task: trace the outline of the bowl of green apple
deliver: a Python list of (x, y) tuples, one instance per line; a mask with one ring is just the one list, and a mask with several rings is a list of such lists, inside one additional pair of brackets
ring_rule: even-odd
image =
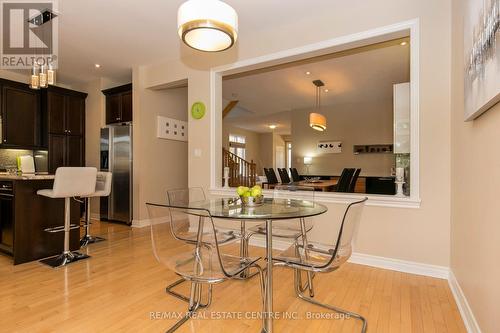
[(237, 194), (239, 195), (242, 205), (245, 206), (253, 207), (258, 206), (263, 204), (263, 200), (264, 198), (262, 192), (262, 188), (258, 185), (256, 185), (251, 188), (243, 186), (239, 186), (237, 189)]

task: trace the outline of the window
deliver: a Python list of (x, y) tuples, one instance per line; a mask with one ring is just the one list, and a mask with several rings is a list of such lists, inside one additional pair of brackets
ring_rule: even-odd
[(242, 136), (230, 134), (229, 137), (229, 151), (234, 154), (243, 159), (245, 159), (246, 148), (245, 145), (246, 141), (244, 136)]
[(290, 169), (292, 166), (292, 143), (290, 142), (286, 142), (286, 165), (287, 169)]

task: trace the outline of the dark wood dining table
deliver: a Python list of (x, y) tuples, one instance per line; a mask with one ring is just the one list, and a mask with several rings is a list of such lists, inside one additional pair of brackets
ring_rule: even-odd
[(312, 181), (301, 181), (297, 184), (300, 186), (312, 187), (316, 190), (320, 190), (324, 192), (327, 192), (337, 185), (338, 181), (337, 179), (333, 180), (321, 180), (310, 182)]

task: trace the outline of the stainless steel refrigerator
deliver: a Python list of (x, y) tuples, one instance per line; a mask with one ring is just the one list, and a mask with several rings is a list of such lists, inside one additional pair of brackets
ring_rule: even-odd
[(116, 221), (126, 223), (130, 225), (132, 222), (132, 208), (133, 204), (132, 195), (132, 169), (133, 165), (132, 160), (132, 125), (118, 125), (106, 127), (101, 129), (101, 156), (100, 169), (103, 171), (108, 171), (112, 172), (112, 189), (109, 197), (101, 197), (100, 202), (100, 219), (105, 220)]

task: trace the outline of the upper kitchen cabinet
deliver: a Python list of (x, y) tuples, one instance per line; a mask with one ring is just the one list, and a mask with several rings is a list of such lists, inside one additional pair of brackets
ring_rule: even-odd
[(132, 121), (132, 84), (127, 84), (122, 86), (116, 87), (102, 91), (106, 98), (106, 124), (120, 123)]
[(1, 131), (0, 135), (1, 141), (1, 146), (7, 148), (25, 148), (29, 149), (36, 148), (40, 148), (44, 146), (42, 138), (42, 113), (40, 105), (40, 95), (39, 91), (30, 89), (27, 84), (5, 80), (0, 80), (0, 102)]
[(85, 149), (84, 145), (85, 137), (85, 101), (87, 94), (58, 87), (52, 86), (42, 91), (42, 99), (45, 110), (44, 114), (47, 129), (45, 132), (47, 136), (49, 159), (49, 172), (54, 172), (58, 167), (67, 166), (84, 166), (85, 162), (84, 155)]
[(45, 102), (47, 116), (48, 118), (48, 133), (53, 134), (84, 135), (85, 125), (85, 101), (87, 94), (58, 87), (54, 87), (50, 86), (46, 91), (43, 91), (43, 98)]
[(393, 96), (394, 118), (394, 153), (399, 154), (406, 154), (410, 153), (410, 82), (397, 84), (393, 85)]

